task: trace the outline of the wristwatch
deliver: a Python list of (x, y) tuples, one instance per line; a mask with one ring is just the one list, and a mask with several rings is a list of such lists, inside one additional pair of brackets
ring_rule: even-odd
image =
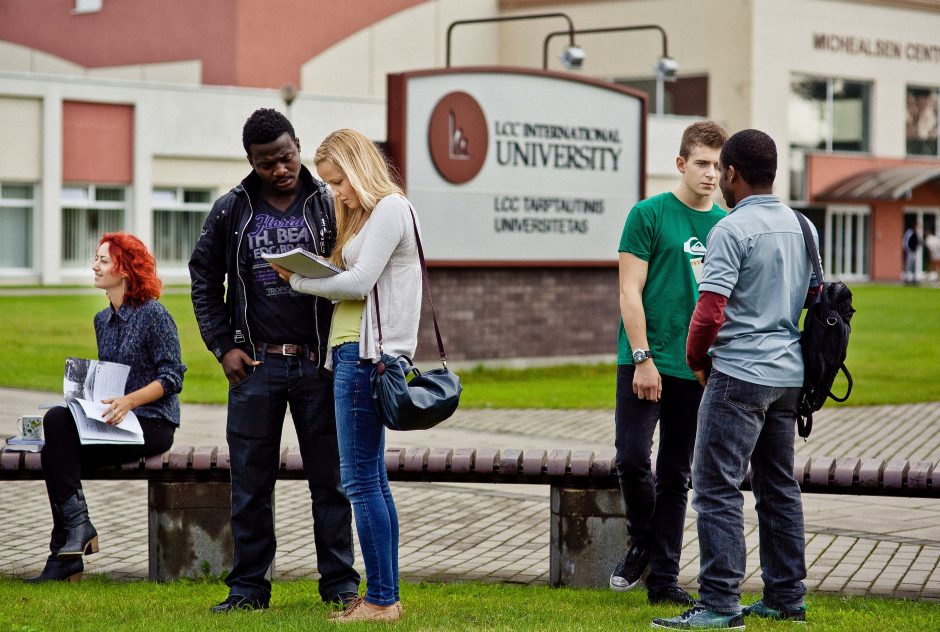
[(632, 357), (634, 365), (640, 364), (646, 360), (653, 357), (650, 350), (645, 350), (638, 348), (633, 350)]

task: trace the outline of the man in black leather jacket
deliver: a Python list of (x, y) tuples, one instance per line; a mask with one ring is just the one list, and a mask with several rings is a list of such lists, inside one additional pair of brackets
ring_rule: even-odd
[(245, 123), (242, 140), (253, 172), (213, 205), (189, 263), (195, 315), (205, 344), (220, 362), (229, 384), (227, 435), (231, 464), (234, 565), (226, 579), (230, 596), (211, 611), (267, 608), (272, 587), (267, 575), (276, 551), (272, 498), (280, 462), (280, 442), (285, 410), (289, 404), (312, 498), (320, 598), (343, 605), (356, 597), (360, 577), (353, 567), (351, 507), (341, 486), (331, 377), (322, 369), (333, 307), (326, 299), (295, 293), (260, 256), (301, 247), (326, 257), (335, 240), (335, 217), (331, 192), (300, 163), (300, 144), (289, 121), (275, 110), (259, 109)]

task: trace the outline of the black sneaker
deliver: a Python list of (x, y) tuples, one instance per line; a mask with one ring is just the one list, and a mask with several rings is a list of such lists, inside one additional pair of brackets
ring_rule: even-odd
[(696, 601), (689, 593), (677, 586), (669, 586), (662, 589), (652, 590), (648, 592), (648, 604), (657, 604), (668, 603), (683, 606), (694, 606)]
[(210, 612), (215, 613), (227, 613), (235, 611), (250, 611), (263, 610), (268, 608), (268, 600), (253, 599), (240, 595), (230, 595), (227, 599), (214, 607), (210, 608)]
[(619, 592), (628, 591), (635, 587), (640, 581), (648, 565), (649, 559), (649, 554), (647, 550), (634, 545), (630, 547), (621, 561), (610, 576), (609, 585), (611, 589)]

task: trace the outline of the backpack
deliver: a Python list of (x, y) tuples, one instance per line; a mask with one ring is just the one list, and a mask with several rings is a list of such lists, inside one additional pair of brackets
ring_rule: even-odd
[[(804, 318), (800, 341), (804, 365), (804, 381), (797, 408), (797, 423), (799, 437), (807, 438), (812, 430), (813, 412), (820, 410), (828, 398), (841, 402), (846, 401), (851, 393), (853, 381), (845, 362), (851, 329), (850, 322), (855, 310), (852, 305), (852, 292), (843, 282), (825, 283), (816, 247), (806, 218), (794, 210), (800, 223), (804, 239), (820, 289), (817, 298), (808, 308)], [(832, 393), (833, 382), (841, 371), (846, 377), (849, 386), (844, 396), (839, 397)]]

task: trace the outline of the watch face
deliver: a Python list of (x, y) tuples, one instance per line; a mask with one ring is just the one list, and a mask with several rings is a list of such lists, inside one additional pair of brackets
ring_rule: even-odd
[(639, 363), (645, 360), (648, 357), (644, 351), (635, 351), (633, 354), (633, 359), (634, 363)]

